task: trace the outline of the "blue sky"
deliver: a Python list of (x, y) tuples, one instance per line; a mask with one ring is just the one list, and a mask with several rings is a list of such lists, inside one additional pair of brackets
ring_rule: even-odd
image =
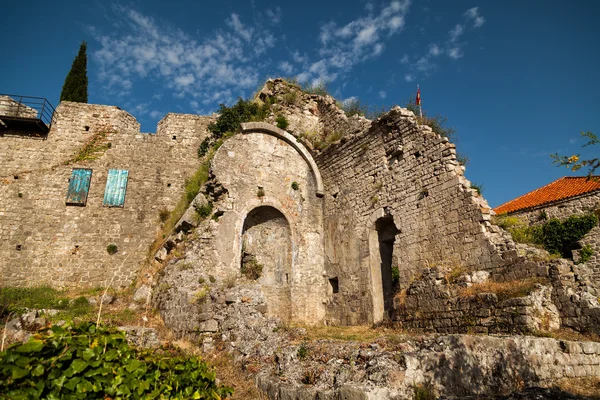
[(82, 39), (88, 41), (89, 102), (121, 106), (139, 119), (144, 132), (155, 132), (157, 122), (168, 112), (211, 114), (221, 102), (231, 104), (238, 96), (249, 97), (267, 77), (296, 76), (305, 81), (326, 80), (333, 95), (341, 100), (357, 97), (365, 104), (390, 106), (407, 102), (420, 84), (424, 109), (431, 114), (445, 115), (458, 132), (458, 149), (471, 159), (465, 176), (484, 187), (484, 195), (493, 207), (566, 175), (576, 175), (569, 170), (551, 165), (550, 154), (598, 153), (598, 146), (581, 150), (580, 130), (600, 134), (600, 80), (598, 73), (600, 62), (600, 2), (592, 0), (575, 2), (466, 0), (336, 1), (279, 2), (258, 0), (233, 2), (145, 1), (112, 3), (63, 0), (56, 2), (39, 1), (13, 2), (3, 7), (3, 32), (0, 41), (3, 52), (0, 92), (45, 97), (57, 106), (62, 85)]

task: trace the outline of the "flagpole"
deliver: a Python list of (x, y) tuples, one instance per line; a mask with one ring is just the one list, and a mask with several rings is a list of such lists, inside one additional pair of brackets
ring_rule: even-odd
[[(420, 116), (421, 120), (423, 118), (422, 115), (422, 104), (421, 106), (422, 101), (420, 97), (420, 94), (419, 96), (419, 106)], [(420, 90), (419, 85), (417, 85), (418, 91), (419, 95), (420, 93)]]

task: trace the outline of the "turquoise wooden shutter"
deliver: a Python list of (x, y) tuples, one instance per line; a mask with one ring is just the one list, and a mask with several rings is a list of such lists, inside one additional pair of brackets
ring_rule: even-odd
[(113, 207), (123, 207), (124, 205), (126, 191), (128, 179), (128, 170), (121, 170), (111, 169), (108, 174), (104, 197), (103, 204), (104, 206)]
[(66, 200), (66, 205), (72, 205), (85, 206), (86, 204), (91, 181), (92, 171), (91, 169), (73, 169), (68, 189)]

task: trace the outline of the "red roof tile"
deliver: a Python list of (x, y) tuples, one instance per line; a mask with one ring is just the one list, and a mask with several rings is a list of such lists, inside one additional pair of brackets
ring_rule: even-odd
[(549, 184), (494, 208), (495, 214), (503, 214), (534, 207), (581, 195), (598, 190), (600, 190), (600, 177), (596, 176), (590, 180), (586, 177), (563, 177)]

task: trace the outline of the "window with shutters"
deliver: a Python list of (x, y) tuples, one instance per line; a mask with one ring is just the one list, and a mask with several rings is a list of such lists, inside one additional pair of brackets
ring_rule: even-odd
[(128, 170), (122, 170), (110, 169), (108, 175), (104, 196), (103, 205), (109, 207), (123, 207), (124, 205), (126, 191), (128, 179)]
[(92, 169), (77, 168), (72, 170), (72, 174), (69, 183), (68, 191), (66, 199), (66, 205), (84, 206), (86, 205), (92, 174)]

